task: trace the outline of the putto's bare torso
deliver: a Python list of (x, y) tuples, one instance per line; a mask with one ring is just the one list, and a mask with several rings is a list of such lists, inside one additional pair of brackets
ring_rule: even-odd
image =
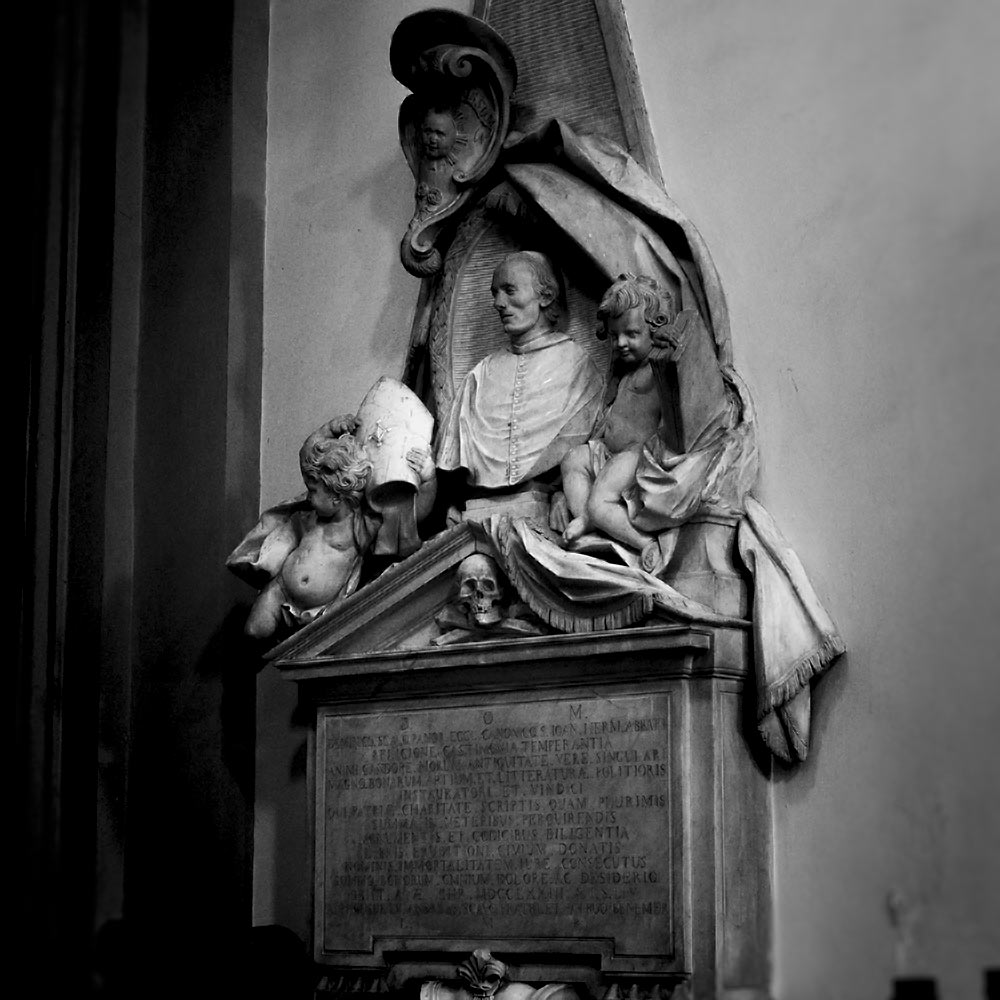
[(302, 536), (298, 545), (289, 555), (282, 567), (280, 577), (282, 589), (290, 602), (301, 608), (313, 608), (327, 604), (339, 596), (350, 579), (360, 555), (355, 537), (355, 512), (347, 511), (341, 516), (330, 519), (320, 519), (314, 510), (302, 515)]

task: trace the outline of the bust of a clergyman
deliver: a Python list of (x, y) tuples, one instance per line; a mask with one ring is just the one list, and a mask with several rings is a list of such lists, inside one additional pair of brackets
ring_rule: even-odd
[(485, 357), (470, 371), (454, 401), (439, 442), (437, 464), (443, 470), (466, 469), (470, 487), (488, 490), (516, 487), (555, 468), (569, 449), (587, 440), (601, 409), (604, 380), (587, 353), (556, 327), (559, 313), (559, 283), (550, 261), (541, 253), (525, 251), (508, 255), (494, 271), (491, 289), (493, 302), (510, 344)]

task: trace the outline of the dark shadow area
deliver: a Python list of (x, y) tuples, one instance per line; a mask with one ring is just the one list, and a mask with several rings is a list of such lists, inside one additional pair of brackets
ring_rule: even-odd
[(181, 951), (151, 959), (154, 950), (135, 925), (126, 920), (111, 920), (99, 929), (95, 942), (94, 970), (88, 995), (98, 1000), (176, 1000), (180, 997), (207, 1000), (310, 1000), (318, 976), (301, 941), (290, 929), (277, 925), (248, 928), (236, 933), (213, 933), (201, 937), (190, 929), (175, 927), (169, 941)]
[(250, 928), (242, 939), (242, 951), (235, 966), (240, 969), (240, 991), (234, 995), (252, 1000), (310, 1000), (318, 976), (302, 941), (289, 928), (279, 925), (267, 925)]
[(256, 719), (256, 674), (263, 664), (256, 644), (246, 636), (243, 629), (248, 611), (246, 605), (237, 605), (230, 610), (223, 623), (207, 645), (196, 666), (197, 675), (206, 678), (217, 677), (221, 682), (222, 694), (219, 709), (222, 743), (222, 759), (248, 802), (253, 802)]
[[(740, 698), (740, 733), (745, 750), (751, 759), (757, 771), (765, 777), (773, 777), (779, 764), (768, 749), (761, 736), (758, 728), (757, 711), (758, 702), (752, 661), (753, 656), (751, 647), (749, 671)], [(752, 643), (747, 644), (752, 647)]]

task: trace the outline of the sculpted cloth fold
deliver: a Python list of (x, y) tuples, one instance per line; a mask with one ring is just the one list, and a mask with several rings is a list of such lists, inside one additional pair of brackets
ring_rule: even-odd
[(604, 382), (587, 353), (564, 334), (554, 332), (542, 337), (525, 350), (511, 347), (486, 356), (470, 371), (454, 401), (439, 440), (436, 463), (443, 470), (466, 468), (472, 486), (490, 489), (510, 487), (556, 466), (570, 448), (587, 440), (600, 413)]
[[(805, 757), (809, 746), (809, 682), (844, 651), (844, 644), (792, 552), (763, 508), (748, 493), (756, 475), (756, 420), (748, 391), (733, 367), (728, 315), (722, 284), (700, 235), (662, 188), (622, 149), (602, 137), (577, 135), (563, 123), (554, 121), (508, 141), (501, 168), (524, 201), (563, 233), (610, 284), (623, 271), (648, 275), (676, 292), (680, 309), (696, 315), (712, 346), (711, 363), (677, 388), (708, 405), (688, 427), (677, 425), (645, 442), (635, 485), (624, 497), (633, 523), (643, 531), (666, 535), (695, 514), (714, 511), (740, 517), (736, 545), (743, 564), (753, 577), (752, 623), (758, 695), (758, 726), (772, 753), (787, 761)], [(514, 524), (496, 542), (523, 600), (535, 607), (551, 606), (562, 631), (583, 631), (604, 626), (588, 595), (597, 594), (617, 607), (615, 619), (638, 621), (649, 611), (684, 621), (719, 625), (719, 616), (633, 566), (617, 565), (563, 550), (525, 524)], [(469, 463), (483, 470), (482, 486), (504, 486), (526, 477), (539, 461), (519, 444), (516, 455), (503, 454), (492, 440), (480, 453), (463, 452), (462, 420), (477, 419), (493, 427), (513, 418), (492, 408), (485, 385), (494, 378), (516, 379), (515, 371), (496, 372), (479, 367), (461, 395), (442, 453), (446, 468)], [(577, 443), (576, 426), (567, 425), (567, 442)], [(711, 392), (699, 379), (715, 379)], [(567, 417), (585, 412), (583, 405)]]

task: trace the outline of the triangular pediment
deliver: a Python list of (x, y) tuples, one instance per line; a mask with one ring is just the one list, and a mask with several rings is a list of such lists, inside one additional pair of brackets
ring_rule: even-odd
[(492, 554), (491, 546), (483, 527), (473, 522), (464, 522), (448, 529), (428, 541), (414, 554), (389, 568), (380, 576), (350, 596), (334, 604), (320, 617), (307, 625), (269, 652), (267, 659), (285, 664), (333, 656), (424, 648), (441, 632), (433, 620), (452, 597), (456, 569), (463, 560), (474, 553)]

